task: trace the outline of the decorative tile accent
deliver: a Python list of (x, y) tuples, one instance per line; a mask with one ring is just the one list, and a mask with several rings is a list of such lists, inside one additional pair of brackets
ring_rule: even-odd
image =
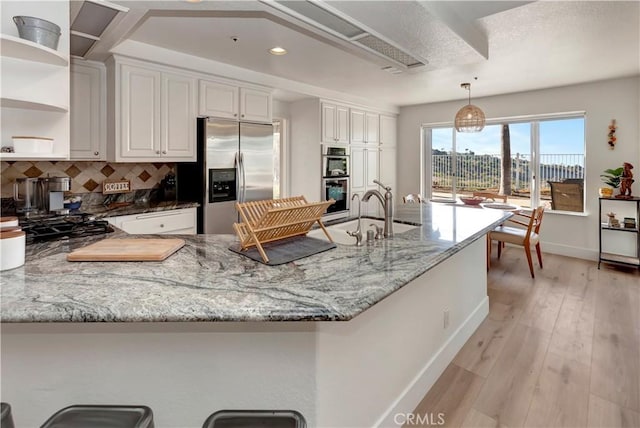
[(70, 167), (65, 170), (65, 172), (69, 177), (74, 178), (79, 174), (80, 174), (81, 170), (75, 165), (71, 165)]
[(24, 174), (26, 177), (33, 178), (41, 176), (43, 173), (42, 171), (35, 166), (32, 166), (25, 171), (24, 170)]
[(126, 163), (89, 162), (73, 161), (1, 161), (1, 178), (0, 197), (13, 197), (13, 184), (16, 178), (25, 177), (33, 178), (47, 176), (71, 176), (71, 192), (80, 194), (91, 192), (102, 192), (102, 183), (107, 177), (111, 180), (127, 179), (131, 181), (132, 191), (156, 188), (166, 174), (174, 171), (175, 163), (148, 163), (142, 164)]
[(100, 184), (96, 183), (93, 179), (89, 179), (88, 181), (83, 184), (83, 187), (91, 192), (96, 189), (99, 185)]
[(145, 170), (144, 170), (137, 176), (144, 182), (145, 182), (151, 178), (151, 175)]
[(110, 177), (115, 171), (115, 170), (111, 165), (107, 164), (100, 170), (102, 174), (106, 177)]

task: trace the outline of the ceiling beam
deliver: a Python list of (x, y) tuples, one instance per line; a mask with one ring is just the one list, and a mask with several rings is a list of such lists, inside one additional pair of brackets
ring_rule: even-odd
[(429, 1), (418, 1), (419, 4), (425, 8), (433, 15), (445, 24), (472, 48), (487, 60), (489, 57), (488, 38), (475, 24), (472, 20), (466, 19), (457, 12), (455, 8), (457, 3), (464, 4), (463, 2)]

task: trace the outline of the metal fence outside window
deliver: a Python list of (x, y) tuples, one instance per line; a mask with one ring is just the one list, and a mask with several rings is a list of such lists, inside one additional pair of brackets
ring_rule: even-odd
[[(432, 186), (437, 189), (451, 189), (453, 185), (453, 177), (456, 177), (456, 190), (461, 191), (471, 191), (487, 189), (498, 189), (500, 184), (500, 154), (456, 154), (454, 163), (454, 156), (450, 154), (433, 154), (432, 159)], [(562, 181), (566, 179), (584, 179), (584, 154), (540, 154), (540, 182), (542, 195), (548, 194), (549, 190), (548, 181)], [(517, 154), (511, 158), (512, 192), (516, 193), (529, 193), (533, 172), (531, 166), (531, 155)]]

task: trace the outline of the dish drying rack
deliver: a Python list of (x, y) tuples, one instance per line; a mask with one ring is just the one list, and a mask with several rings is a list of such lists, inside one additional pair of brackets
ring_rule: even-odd
[(242, 251), (255, 246), (266, 264), (269, 260), (262, 244), (296, 236), (306, 235), (314, 224), (318, 223), (330, 242), (334, 242), (320, 219), (328, 207), (336, 201), (332, 199), (327, 201), (310, 203), (302, 196), (295, 197), (236, 203), (236, 208), (242, 219), (242, 223), (234, 223), (233, 227), (240, 240)]

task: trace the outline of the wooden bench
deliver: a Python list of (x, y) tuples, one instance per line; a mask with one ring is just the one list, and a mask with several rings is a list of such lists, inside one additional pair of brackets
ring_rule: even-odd
[(317, 223), (331, 242), (334, 242), (320, 219), (328, 207), (336, 202), (332, 198), (328, 201), (310, 203), (301, 195), (296, 197), (240, 203), (236, 203), (236, 208), (243, 222), (233, 224), (240, 241), (242, 251), (255, 246), (266, 264), (269, 260), (261, 244), (296, 236), (306, 235), (314, 224)]

